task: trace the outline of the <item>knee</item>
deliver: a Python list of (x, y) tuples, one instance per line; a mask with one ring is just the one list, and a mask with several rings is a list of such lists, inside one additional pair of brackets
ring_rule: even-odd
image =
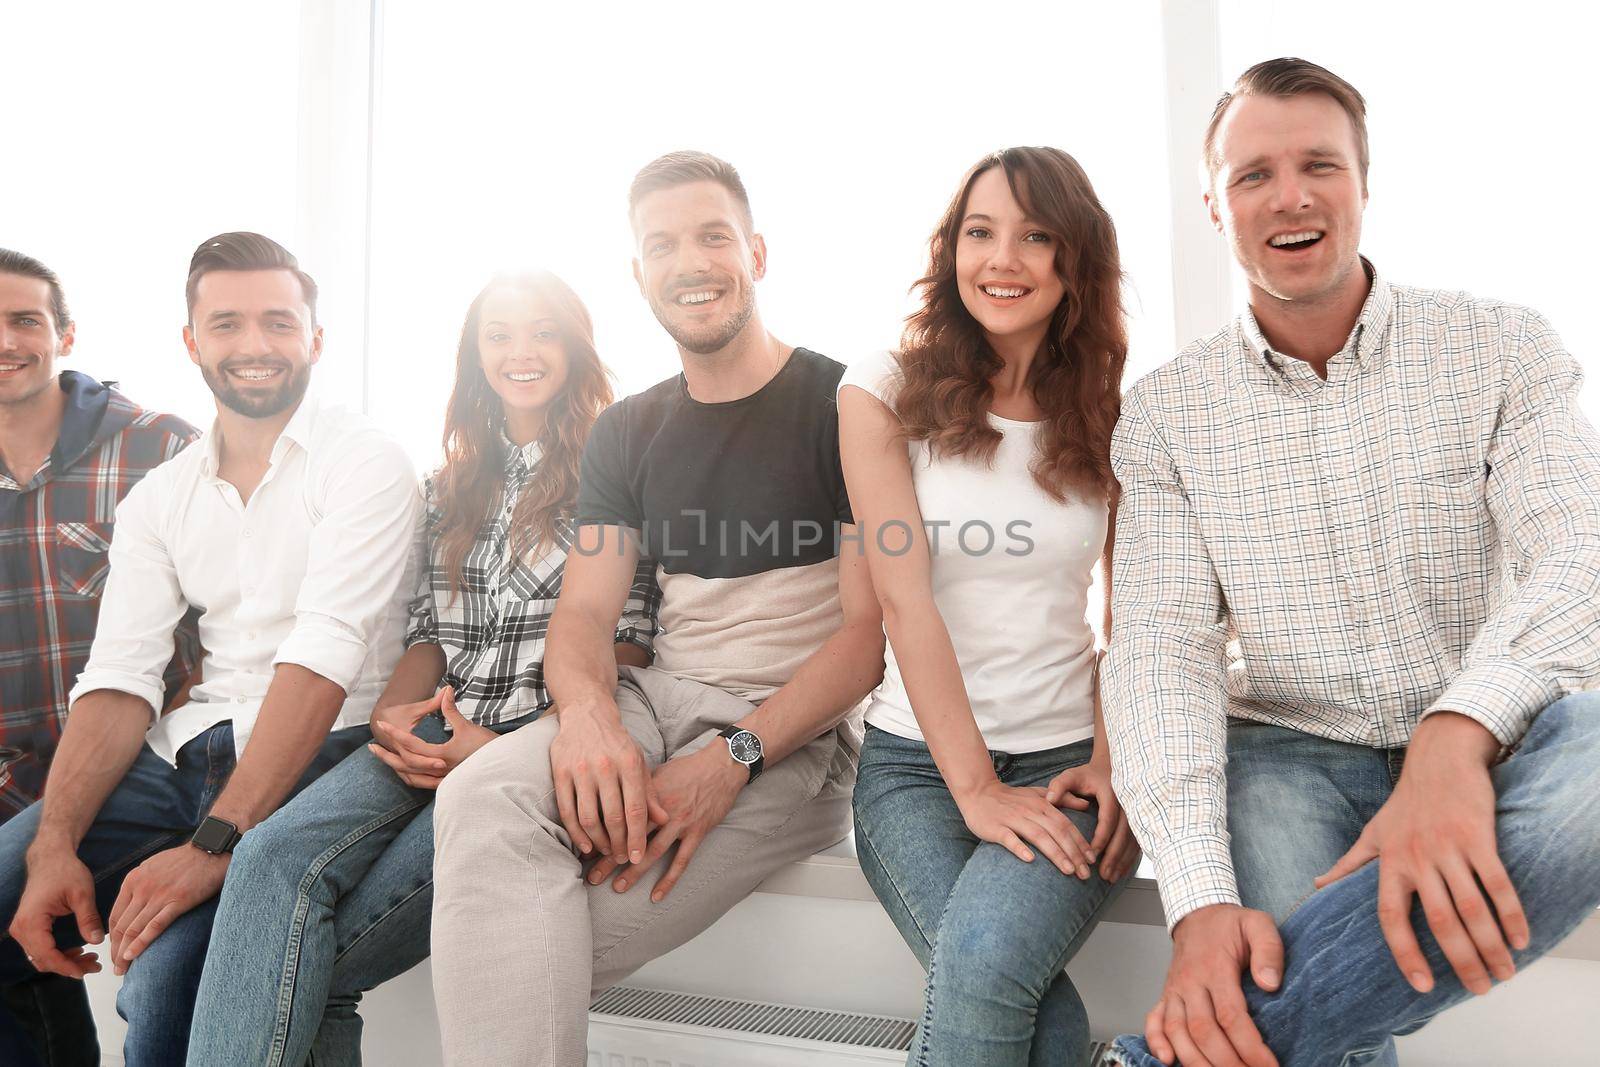
[(1568, 695), (1545, 707), (1535, 719), (1529, 730), (1529, 741), (1541, 737), (1552, 737), (1560, 742), (1579, 741), (1593, 742), (1600, 738), (1600, 691), (1586, 691)]
[(1040, 959), (1035, 938), (1019, 937), (994, 915), (946, 914), (939, 925), (934, 952), (935, 981), (940, 994), (1017, 1006), (1033, 1006), (1056, 976), (1053, 962)]
[(487, 770), (487, 761), (467, 760), (449, 772), (437, 788), (433, 814), (437, 837), (444, 836), (465, 817), (470, 819), (474, 810), (481, 815), (485, 794), (491, 789), (494, 778)]

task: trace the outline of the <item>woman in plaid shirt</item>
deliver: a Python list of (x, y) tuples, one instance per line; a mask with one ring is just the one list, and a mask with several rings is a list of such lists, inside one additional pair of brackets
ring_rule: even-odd
[[(235, 854), (218, 912), (195, 1015), (189, 1054), (190, 1063), (300, 1064), (314, 1051), (318, 1062), (359, 1062), (361, 1024), (355, 1007), (362, 992), (403, 972), (428, 956), (432, 886), (434, 789), (455, 766), (499, 735), (534, 720), (551, 705), (543, 674), (543, 645), (571, 542), (570, 512), (577, 493), (579, 460), (591, 425), (612, 398), (607, 372), (595, 352), (589, 315), (576, 294), (551, 273), (495, 277), (471, 303), (463, 330), (444, 437), (445, 463), (426, 483), (427, 515), (419, 540), (421, 582), (403, 655), (372, 717), (374, 740), (248, 835)], [(659, 593), (649, 564), (642, 561), (616, 632), (618, 664), (648, 664)]]

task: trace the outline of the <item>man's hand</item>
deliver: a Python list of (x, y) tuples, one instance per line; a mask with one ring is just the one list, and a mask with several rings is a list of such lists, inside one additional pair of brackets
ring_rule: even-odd
[(643, 859), (647, 845), (653, 790), (641, 746), (624, 729), (613, 707), (609, 716), (604, 710), (583, 711), (572, 707), (559, 709), (559, 731), (549, 750), (560, 819), (580, 853), (598, 852), (637, 863)]
[(1177, 1061), (1185, 1067), (1277, 1067), (1277, 1059), (1266, 1046), (1249, 1015), (1240, 977), (1247, 965), (1257, 986), (1268, 992), (1277, 990), (1283, 969), (1283, 946), (1275, 924), (1267, 913), (1221, 903), (1200, 908), (1181, 919), (1173, 931), (1174, 950), (1161, 1000), (1146, 1016), (1145, 1037), (1153, 1053), (1166, 1065)]
[(77, 979), (102, 970), (97, 956), (83, 948), (57, 949), (52, 927), (57, 916), (74, 915), (80, 933), (90, 944), (98, 944), (105, 938), (96, 906), (92, 874), (70, 846), (37, 839), (27, 852), (27, 881), (8, 931), (38, 970)]
[(1507, 943), (1519, 950), (1529, 945), (1529, 926), (1519, 899), (1498, 854), (1495, 831), (1495, 796), (1488, 768), (1500, 746), (1491, 734), (1476, 721), (1455, 713), (1439, 713), (1426, 718), (1416, 730), (1396, 789), (1347, 854), (1315, 882), (1318, 889), (1356, 870), (1375, 858), (1379, 860), (1378, 913), (1387, 943), (1402, 974), (1417, 992), (1429, 993), (1435, 981), (1411, 924), (1411, 898), (1419, 897), (1430, 930), (1465, 987), (1480, 996), (1491, 989), (1490, 975), (1504, 982), (1516, 973)]
[(152, 856), (127, 875), (111, 912), (111, 960), (115, 975), (125, 974), (129, 966), (165, 929), (186, 912), (216, 896), (221, 890), (230, 858), (227, 854), (213, 855), (185, 843)]
[[(415, 788), (436, 789), (445, 776), (470, 755), (498, 736), (494, 731), (469, 721), (458, 711), (451, 688), (445, 686), (431, 701), (401, 706), (410, 709), (438, 707), (452, 733), (450, 740), (439, 744), (425, 742), (410, 731), (426, 712), (415, 717), (405, 726), (396, 725), (390, 716), (375, 713), (371, 719), (373, 734), (378, 743), (367, 746), (377, 758), (391, 768), (404, 783)], [(412, 714), (408, 709), (401, 720)]]
[[(653, 777), (654, 798), (650, 805), (650, 824), (654, 830), (642, 860), (624, 867), (612, 885), (617, 892), (625, 892), (676, 843), (679, 849), (665, 874), (657, 882), (651, 894), (652, 901), (661, 902), (678, 881), (703, 839), (724, 820), (750, 776), (747, 768), (733, 759), (722, 740), (718, 739), (696, 752), (670, 760), (657, 769)], [(597, 886), (620, 866), (615, 853), (594, 866), (587, 878)]]
[(1093, 800), (1097, 807), (1097, 820), (1093, 838), (1089, 843), (1085, 858), (1091, 863), (1098, 861), (1101, 876), (1105, 881), (1114, 883), (1137, 865), (1140, 851), (1123, 810), (1112, 789), (1109, 757), (1102, 758), (1098, 750), (1095, 759), (1057, 774), (1046, 790), (1046, 800), (1055, 806), (1086, 810), (1088, 800)]

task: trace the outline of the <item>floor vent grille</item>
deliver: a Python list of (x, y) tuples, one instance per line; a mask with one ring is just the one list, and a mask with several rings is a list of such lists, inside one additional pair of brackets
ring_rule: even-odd
[(664, 1023), (711, 1028), (777, 1037), (826, 1042), (875, 1049), (908, 1050), (915, 1024), (899, 1018), (694, 995), (674, 991), (650, 990), (619, 986), (608, 991), (591, 1004), (591, 1013), (629, 1019), (647, 1019)]
[[(866, 1050), (909, 1051), (915, 1025), (907, 1019), (850, 1012), (830, 1011), (779, 1004), (703, 996), (668, 990), (654, 990), (617, 986), (602, 995), (591, 1004), (591, 1014), (616, 1020), (639, 1020), (674, 1027), (692, 1027), (773, 1038), (820, 1042)], [(1083, 1067), (1096, 1067), (1101, 1064), (1109, 1043), (1093, 1042)], [(659, 1062), (653, 1056), (639, 1063), (677, 1062), (671, 1058)], [(632, 1059), (619, 1059), (617, 1063), (632, 1063)]]

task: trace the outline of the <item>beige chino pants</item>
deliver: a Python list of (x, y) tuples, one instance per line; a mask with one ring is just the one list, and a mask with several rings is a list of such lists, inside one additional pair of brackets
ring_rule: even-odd
[[(432, 934), (432, 975), (446, 1062), (451, 1067), (540, 1065), (574, 1067), (586, 1063), (587, 1006), (595, 995), (701, 932), (775, 871), (834, 843), (847, 835), (859, 743), (858, 724), (850, 719), (767, 769), (740, 796), (724, 822), (706, 837), (671, 894), (658, 904), (648, 894), (674, 853), (669, 852), (639, 883), (620, 895), (607, 884), (589, 886), (558, 815), (548, 754), (559, 720), (549, 715), (488, 744), (444, 779), (435, 806), (436, 859)], [(623, 725), (640, 745), (651, 767), (715, 741), (717, 731), (750, 713), (753, 705), (726, 692), (647, 668), (623, 668), (616, 696)]]

